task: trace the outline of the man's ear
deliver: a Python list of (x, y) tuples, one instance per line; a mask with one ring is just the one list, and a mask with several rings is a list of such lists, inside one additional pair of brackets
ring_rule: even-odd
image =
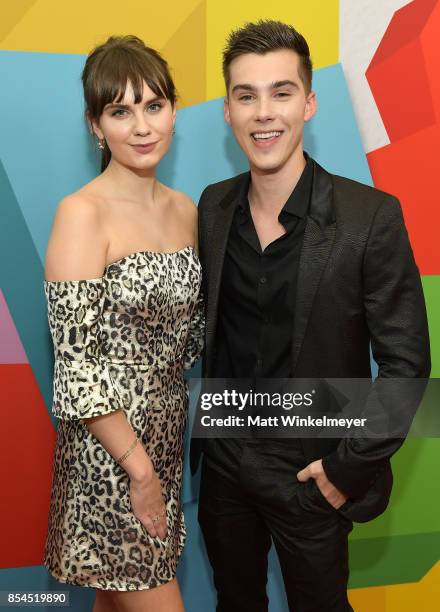
[(315, 114), (317, 110), (317, 99), (315, 91), (311, 91), (307, 96), (304, 117), (304, 121), (309, 121)]
[(224, 100), (224, 118), (227, 124), (230, 125), (231, 125), (230, 116), (229, 101), (227, 96)]

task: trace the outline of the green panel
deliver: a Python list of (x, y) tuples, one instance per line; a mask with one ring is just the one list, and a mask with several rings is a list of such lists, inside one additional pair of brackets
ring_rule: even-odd
[(418, 438), (408, 438), (402, 447), (392, 459), (394, 478), (394, 484), (389, 506), (385, 513), (373, 521), (356, 525), (352, 537), (356, 539), (373, 538), (407, 534), (413, 534), (440, 531), (440, 497), (438, 471), (440, 452), (440, 439)]
[(422, 277), (422, 281), (423, 285), (428, 314), (431, 349), (432, 367), (431, 378), (440, 378), (440, 274), (433, 276), (426, 276)]
[(350, 541), (350, 573), (349, 588), (360, 588), (412, 582), (418, 581), (423, 578), (440, 557), (440, 533), (426, 533), (420, 534)]
[[(378, 538), (408, 534), (423, 534), (433, 532), (440, 532), (440, 492), (438, 470), (440, 459), (440, 438), (413, 438), (409, 437), (401, 448), (392, 459), (394, 478), (394, 485), (389, 507), (385, 513), (370, 523), (356, 525), (352, 535), (352, 541), (361, 541), (365, 539)], [(440, 276), (424, 276), (422, 279), (429, 320), (432, 362), (431, 377), (440, 377)], [(435, 407), (429, 387), (424, 403), (430, 408), (430, 413), (435, 415)]]

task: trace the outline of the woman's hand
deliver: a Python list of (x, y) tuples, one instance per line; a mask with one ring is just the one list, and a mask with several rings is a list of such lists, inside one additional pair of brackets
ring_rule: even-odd
[(134, 514), (141, 522), (152, 537), (158, 537), (164, 540), (167, 534), (166, 509), (160, 481), (155, 471), (153, 469), (149, 476), (139, 481), (130, 479), (130, 496), (132, 509)]

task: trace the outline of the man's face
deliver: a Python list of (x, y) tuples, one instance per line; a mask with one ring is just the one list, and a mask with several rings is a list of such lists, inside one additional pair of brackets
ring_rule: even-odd
[(251, 169), (271, 173), (279, 170), (297, 153), (302, 154), (302, 137), (304, 122), (310, 120), (316, 110), (316, 97), (313, 91), (307, 94), (299, 74), (299, 56), (292, 50), (278, 50), (262, 55), (251, 53), (242, 55), (233, 60), (230, 65), (230, 83), (227, 98), (224, 105), (225, 120), (230, 125), (239, 144), (248, 158)]

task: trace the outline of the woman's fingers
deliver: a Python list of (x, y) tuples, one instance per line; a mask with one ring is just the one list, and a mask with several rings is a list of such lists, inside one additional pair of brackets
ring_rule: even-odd
[(158, 533), (157, 532), (156, 527), (153, 522), (149, 516), (147, 516), (142, 519), (143, 520), (139, 519), (142, 523), (151, 537), (157, 537)]
[(140, 518), (139, 516), (138, 518), (142, 523), (147, 530), (148, 533), (153, 537), (158, 537), (165, 540), (167, 533), (166, 508), (164, 506), (159, 509), (155, 509), (147, 510), (145, 514)]
[(155, 525), (156, 530), (157, 534), (161, 539), (165, 539), (167, 533), (167, 529), (166, 510), (165, 506), (162, 506), (161, 510), (156, 514), (152, 517), (150, 517)]
[(132, 509), (135, 516), (143, 525), (151, 537), (158, 537), (165, 540), (167, 533), (166, 506), (160, 481), (155, 472), (151, 479), (146, 483), (139, 484), (131, 482), (130, 487), (130, 492)]
[(159, 523), (156, 526), (157, 533), (158, 537), (162, 539), (162, 540), (165, 539), (167, 532), (166, 520), (165, 518), (161, 518)]

